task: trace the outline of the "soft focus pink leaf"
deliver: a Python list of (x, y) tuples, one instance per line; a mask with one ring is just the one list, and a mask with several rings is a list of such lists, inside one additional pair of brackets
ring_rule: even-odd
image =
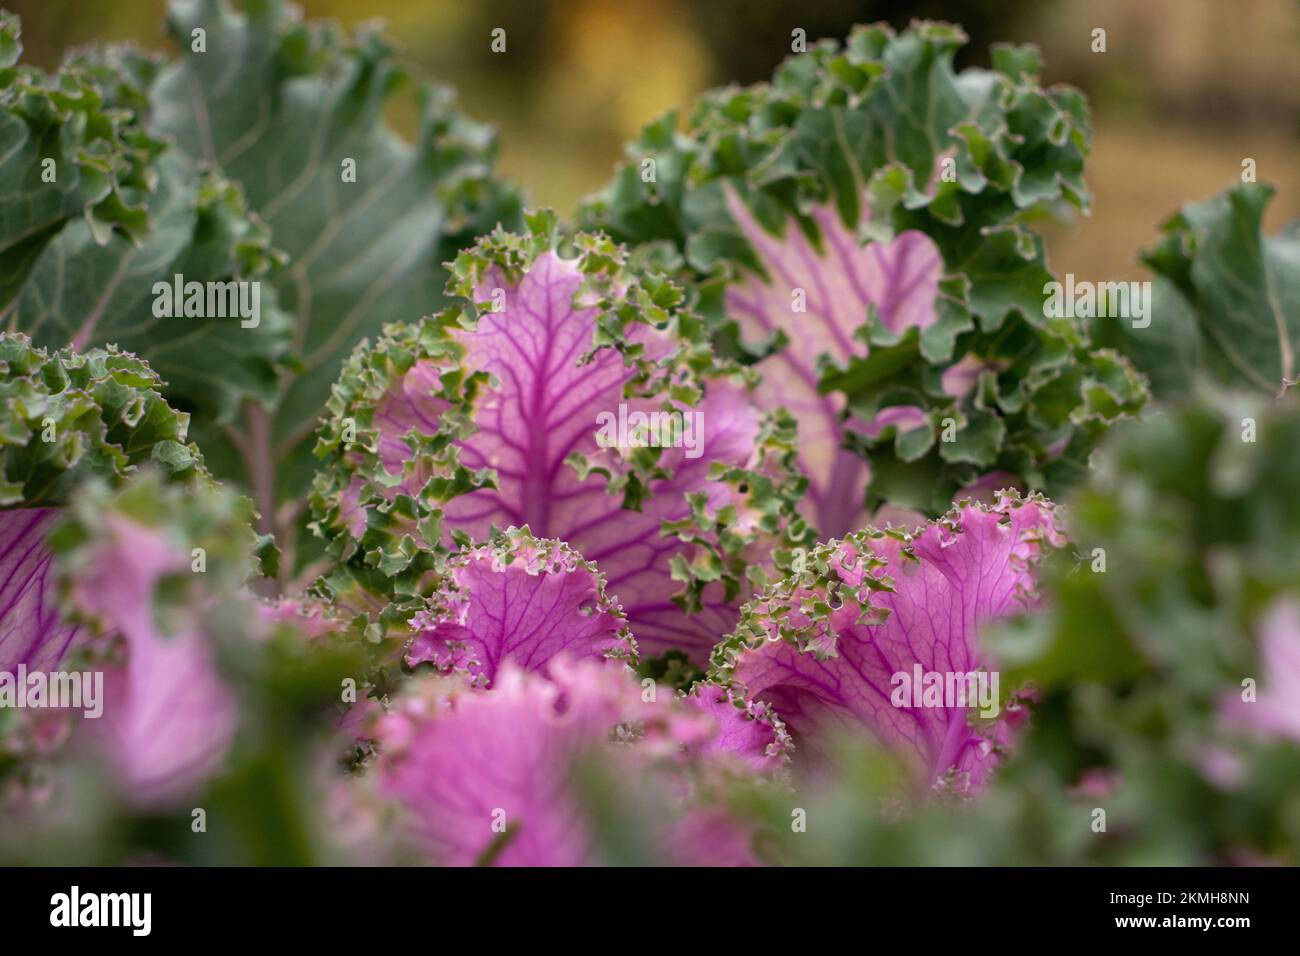
[[(663, 834), (663, 844), (652, 849), (670, 860), (688, 855), (695, 862), (753, 861), (747, 851), (748, 829), (739, 820), (730, 820), (718, 804), (699, 802), (698, 788), (706, 779), (712, 787), (736, 775), (766, 779), (782, 766), (788, 742), (778, 721), (761, 706), (738, 709), (720, 698), (682, 699), (663, 687), (649, 694), (627, 668), (612, 662), (570, 660), (562, 655), (551, 660), (547, 675), (525, 671), (506, 660), (490, 689), (475, 688), (461, 679), (429, 678), (416, 681), (379, 722), (376, 735), (380, 750), (378, 789), (402, 805), (407, 824), (430, 859), (454, 866), (490, 862), (500, 865), (579, 865), (603, 862), (576, 774), (579, 764), (599, 766), (632, 801), (651, 795), (655, 818), (643, 820), (646, 831)], [(717, 833), (718, 846), (690, 846), (692, 836)]]
[(446, 866), (475, 864), (573, 866), (592, 862), (592, 837), (571, 783), (576, 763), (604, 744), (623, 716), (629, 678), (618, 668), (590, 662), (571, 666), (563, 661), (552, 661), (550, 679), (506, 665), (490, 691), (468, 690), (410, 700), (386, 719), (380, 736), (385, 749), (381, 787), (404, 806), (411, 826), (432, 858)]
[(118, 514), (104, 515), (107, 534), (72, 585), (72, 598), (82, 613), (97, 619), (103, 633), (120, 635), (125, 642), (126, 664), (106, 676), (104, 714), (95, 724), (129, 798), (140, 804), (170, 801), (194, 788), (217, 769), (233, 737), (237, 721), (236, 699), (216, 674), (213, 652), (195, 615), (171, 633), (161, 633), (155, 619), (158, 586), (166, 574), (190, 573), (190, 556), (177, 550), (161, 531), (141, 526)]

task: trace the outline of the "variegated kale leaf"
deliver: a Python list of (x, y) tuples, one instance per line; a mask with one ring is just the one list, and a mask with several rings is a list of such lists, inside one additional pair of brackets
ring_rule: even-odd
[(899, 692), (905, 679), (969, 677), (994, 664), (979, 642), (979, 630), (990, 622), (1037, 606), (1037, 565), (1064, 542), (1050, 501), (1001, 493), (991, 506), (966, 501), (913, 533), (869, 529), (817, 547), (788, 576), (747, 604), (738, 629), (713, 650), (711, 678), (744, 698), (769, 704), (787, 725), (804, 757), (825, 760), (826, 735), (837, 730), (868, 739), (896, 754), (908, 765), (922, 792), (933, 786), (962, 793), (980, 789), (1003, 757), (1026, 713), (1016, 705), (1000, 711), (996, 690), (985, 699), (977, 720), (975, 696), (924, 701)]
[(187, 441), (188, 414), (172, 409), (162, 397), (160, 377), (138, 358), (112, 347), (78, 353), (70, 348), (51, 353), (34, 346), (25, 335), (4, 333), (0, 335), (0, 507), (41, 507), (63, 505), (74, 487), (91, 475), (119, 480), (150, 461), (175, 478), (187, 479), (204, 470), (197, 447)]
[[(142, 131), (130, 110), (115, 107), (92, 77), (81, 70), (70, 70), (52, 77), (18, 63), (22, 50), (19, 18), (0, 10), (0, 177), (5, 185), (0, 195), (0, 256), (6, 267), (0, 273), (0, 310), (9, 311), (46, 245), (70, 222), (81, 221), (99, 244), (107, 241), (114, 228), (133, 238), (144, 232), (148, 220), (142, 199), (153, 186), (152, 162), (164, 145)], [(146, 69), (149, 61), (140, 59), (137, 65)]]

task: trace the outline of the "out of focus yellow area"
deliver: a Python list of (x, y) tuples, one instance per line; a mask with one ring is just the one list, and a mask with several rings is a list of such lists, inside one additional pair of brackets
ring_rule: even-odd
[[(1096, 198), (1090, 219), (1048, 229), (1053, 268), (1087, 277), (1138, 276), (1134, 252), (1154, 239), (1158, 224), (1186, 200), (1204, 199), (1240, 179), (1242, 160), (1255, 159), (1260, 180), (1280, 187), (1266, 223), (1271, 230), (1300, 215), (1300, 7), (1295, 0), (1103, 0), (823, 0), (804, 3), (722, 0), (305, 0), (305, 13), (353, 25), (379, 18), (415, 73), (452, 83), (468, 113), (500, 129), (502, 172), (523, 183), (531, 203), (569, 212), (578, 198), (604, 183), (626, 139), (666, 108), (684, 105), (709, 86), (761, 79), (790, 52), (791, 30), (802, 27), (810, 38), (843, 35), (853, 23), (887, 20), (902, 28), (913, 16), (959, 22), (973, 38), (960, 64), (986, 66), (988, 45), (999, 40), (1037, 43), (1043, 51), (1048, 82), (1068, 82), (1083, 88), (1092, 103), (1095, 139), (1087, 177)], [(161, 48), (164, 0), (0, 0), (0, 4), (22, 16), (27, 60), (53, 67), (68, 47), (98, 40), (126, 40)], [(395, 124), (410, 127), (413, 110), (399, 102), (392, 109)], [(493, 30), (505, 30), (505, 52), (492, 51)], [(1105, 52), (1094, 51), (1096, 29), (1105, 29)]]

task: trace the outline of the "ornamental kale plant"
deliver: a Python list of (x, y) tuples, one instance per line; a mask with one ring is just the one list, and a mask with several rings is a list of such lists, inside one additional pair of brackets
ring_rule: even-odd
[(1060, 311), (1038, 223), (1091, 205), (1083, 174), (1092, 124), (1082, 93), (1041, 83), (1036, 49), (995, 45), (988, 69), (953, 67), (965, 35), (955, 25), (867, 26), (794, 52), (765, 83), (720, 89), (645, 126), (611, 181), (568, 218), (531, 206), (493, 171), (494, 133), (457, 113), (446, 88), (418, 85), (419, 119), (410, 142), (385, 120), (387, 99), (408, 77), (379, 33), (307, 21), (280, 1), (173, 0), (166, 20), (174, 54), (93, 45), (50, 72), (23, 64), (19, 20), (0, 13), (0, 862), (26, 863), (684, 865), (945, 863), (1295, 863), (1300, 616), (1296, 332), (1300, 325), (1300, 231), (1263, 235), (1268, 188), (1250, 183), (1184, 207), (1140, 259), (1154, 278), (1149, 310)]

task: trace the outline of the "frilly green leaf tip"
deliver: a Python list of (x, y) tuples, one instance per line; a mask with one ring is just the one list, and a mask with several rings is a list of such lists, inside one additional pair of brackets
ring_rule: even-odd
[[(129, 42), (77, 47), (68, 51), (61, 64), (62, 71), (76, 71), (96, 85), (106, 107), (125, 112), (133, 123), (143, 126), (149, 111), (148, 91), (166, 62), (165, 56), (159, 52), (143, 49)], [(130, 134), (134, 137), (142, 135), (140, 131), (135, 130)]]
[[(602, 349), (615, 349), (635, 372), (625, 387), (625, 397), (661, 397), (667, 410), (673, 401), (698, 402), (711, 380), (748, 381), (746, 369), (715, 356), (700, 318), (690, 309), (685, 290), (658, 272), (642, 272), (630, 265), (624, 249), (602, 234), (561, 235), (554, 212), (543, 210), (527, 214), (528, 229), (520, 234), (498, 228), (453, 260), (447, 290), (452, 306), (415, 324), (393, 323), (375, 343), (362, 342), (349, 359), (327, 405), (329, 415), (318, 432), (315, 454), (324, 461), (311, 490), (313, 530), (328, 541), (330, 553), (350, 570), (322, 585), (334, 596), (357, 585), (390, 598), (411, 597), (427, 572), (441, 569), (449, 548), (442, 539), (441, 503), (479, 488), (496, 486), (492, 470), (470, 471), (460, 464), (455, 440), (473, 433), (475, 405), (490, 379), (464, 366), (465, 350), (453, 333), (471, 328), (492, 303), (477, 300), (485, 276), (496, 273), (514, 282), (544, 253), (555, 252), (573, 263), (585, 278), (576, 298), (600, 310), (589, 356)], [(766, 415), (756, 443), (756, 467), (715, 469), (710, 478), (734, 486), (757, 514), (751, 528), (739, 528), (734, 506), (714, 511), (702, 499), (693, 503), (691, 518), (665, 524), (662, 532), (699, 545), (697, 561), (675, 563), (673, 576), (684, 584), (678, 603), (688, 611), (699, 607), (699, 594), (711, 581), (724, 581), (729, 599), (740, 591), (744, 578), (762, 574), (744, 554), (760, 533), (773, 536), (784, 549), (811, 542), (815, 532), (796, 514), (805, 481), (793, 465), (795, 441), (792, 419), (782, 413)], [(439, 371), (438, 388), (429, 396), (447, 404), (432, 435), (413, 429), (402, 438), (410, 451), (399, 474), (388, 472), (380, 458), (375, 416), (383, 400), (419, 362), (432, 362)], [(566, 461), (579, 475), (602, 474), (610, 494), (622, 497), (624, 507), (636, 509), (652, 494), (651, 483), (668, 475), (657, 448), (639, 448), (617, 456), (617, 467), (594, 463), (576, 452)], [(630, 333), (637, 325), (670, 331), (674, 348), (652, 359)], [(358, 539), (347, 526), (346, 512), (357, 505), (366, 509), (366, 527)], [(392, 487), (424, 481), (417, 494), (391, 494)]]
[(21, 54), (21, 23), (17, 16), (6, 11), (0, 11), (0, 69), (6, 69), (14, 65)]
[(51, 75), (32, 67), (17, 64), (22, 51), (20, 20), (7, 12), (0, 24), (0, 130), (11, 147), (6, 153), (5, 165), (11, 186), (0, 200), (0, 248), (15, 256), (18, 272), (7, 274), (0, 285), (1, 301), (7, 301), (33, 264), (46, 230), (73, 219), (84, 221), (97, 245), (104, 245), (115, 231), (138, 243), (150, 225), (145, 201), (155, 185), (154, 162), (166, 145), (143, 128), (144, 92), (149, 76), (148, 57), (119, 54), (121, 70), (109, 65), (113, 54), (72, 56), (58, 73)]
[(200, 452), (187, 438), (189, 415), (171, 408), (161, 395), (162, 382), (142, 359), (111, 346), (79, 353), (67, 348), (52, 353), (34, 346), (24, 334), (4, 333), (0, 335), (0, 505), (34, 507), (66, 504), (73, 489), (92, 476), (118, 484), (145, 465), (151, 465), (170, 480), (190, 483), (207, 475)]
[[(722, 290), (763, 266), (726, 207), (731, 190), (766, 230), (778, 236), (789, 220), (816, 242), (823, 241), (811, 210), (832, 203), (844, 225), (861, 240), (886, 241), (908, 230), (919, 230), (938, 246), (944, 266), (935, 324), (894, 337), (870, 314), (856, 336), (871, 350), (845, 367), (822, 367), (821, 389), (846, 394), (853, 415), (867, 422), (890, 405), (918, 405), (926, 418), (915, 435), (887, 429), (872, 437), (851, 433), (852, 448), (872, 463), (867, 507), (888, 502), (941, 515), (959, 490), (989, 472), (1009, 472), (1025, 487), (1058, 495), (1077, 479), (1092, 448), (1113, 421), (1139, 411), (1146, 399), (1146, 384), (1122, 355), (1094, 348), (1079, 323), (1044, 316), (1044, 286), (1051, 281), (1041, 238), (1027, 227), (1046, 212), (1067, 206), (1086, 213), (1091, 202), (1082, 174), (1090, 136), (1088, 106), (1077, 89), (1039, 86), (1040, 58), (1035, 47), (993, 46), (991, 69), (952, 70), (953, 53), (967, 41), (960, 28), (946, 24), (917, 22), (900, 34), (885, 25), (856, 27), (845, 42), (823, 41), (779, 66), (770, 83), (720, 89), (702, 96), (680, 133), (675, 112), (645, 127), (609, 186), (582, 205), (580, 226), (603, 229), (617, 240), (673, 249), (684, 271), (703, 286), (702, 309), (720, 346), (750, 363), (764, 354), (743, 343), (725, 312)], [(966, 357), (986, 368), (977, 390), (964, 402), (944, 394), (940, 374)], [(955, 441), (936, 441), (943, 424), (956, 428)], [(641, 175), (646, 160), (655, 161), (655, 177)], [(937, 174), (944, 159), (951, 159), (951, 175)]]

